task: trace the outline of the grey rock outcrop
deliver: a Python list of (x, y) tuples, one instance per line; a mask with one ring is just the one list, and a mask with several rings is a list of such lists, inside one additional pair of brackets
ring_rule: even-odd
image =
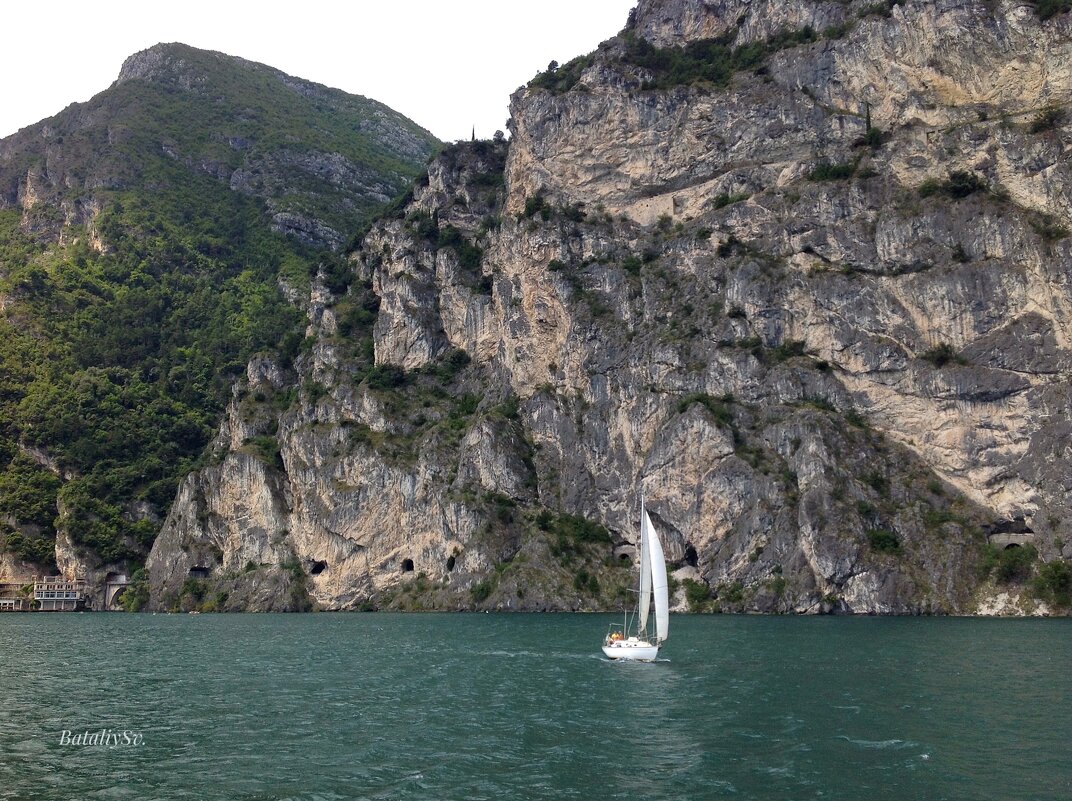
[[(448, 149), (401, 213), (376, 225), (353, 258), (355, 284), (311, 322), (316, 343), (297, 365), (297, 400), (282, 414), (252, 402), (278, 428), (279, 466), (254, 470), (233, 440), (220, 466), (189, 478), (150, 559), (158, 605), (180, 598), (184, 554), (211, 542), (223, 552), (210, 569), (222, 577), (251, 543), (278, 538), (308, 574), (311, 598), (323, 608), (491, 605), (502, 608), (607, 608), (620, 603), (640, 492), (666, 536), (668, 561), (725, 610), (958, 614), (996, 608), (979, 576), (988, 524), (1022, 517), (1034, 531), (1042, 558), (1067, 557), (1072, 465), (1068, 452), (1072, 251), (1067, 229), (1072, 197), (1067, 148), (1070, 116), (1057, 107), (1072, 91), (1072, 30), (1067, 14), (1042, 23), (1024, 3), (942, 0), (889, 5), (655, 0), (639, 3), (632, 29), (600, 46), (568, 92), (526, 87), (512, 96), (510, 148), (484, 143)], [(725, 87), (698, 82), (653, 89), (653, 73), (628, 61), (630, 35), (667, 47), (719, 36), (730, 46), (764, 41), (808, 26), (816, 31), (769, 47), (762, 66), (736, 72)], [(274, 529), (242, 523), (223, 499), (250, 497), (278, 511)], [(564, 514), (602, 523), (607, 540), (569, 523)], [(226, 523), (227, 535), (193, 512), (204, 502)], [(278, 567), (284, 554), (257, 552)]]

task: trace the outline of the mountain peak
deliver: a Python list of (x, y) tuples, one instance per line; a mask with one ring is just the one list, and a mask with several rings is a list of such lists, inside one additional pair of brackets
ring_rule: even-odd
[(205, 70), (212, 62), (237, 64), (244, 63), (242, 59), (213, 51), (201, 50), (182, 43), (159, 43), (151, 47), (133, 54), (123, 62), (116, 84), (121, 84), (135, 79), (164, 83), (176, 83), (188, 90), (208, 79)]
[[(213, 177), (237, 192), (265, 199), (275, 228), (314, 246), (338, 247), (346, 241), (348, 231), (409, 184), (437, 143), (430, 133), (377, 101), (292, 76), (267, 65), (179, 43), (160, 43), (127, 57), (114, 84), (94, 98), (47, 121), (46, 128), (29, 130), (0, 144), (0, 206), (61, 200), (71, 187), (129, 189), (157, 180), (176, 163)], [(42, 135), (65, 143), (48, 154), (49, 170), (27, 171), (26, 165), (41, 157)]]

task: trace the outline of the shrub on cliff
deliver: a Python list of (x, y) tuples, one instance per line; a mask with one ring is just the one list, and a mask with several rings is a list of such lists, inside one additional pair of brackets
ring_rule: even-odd
[(1041, 111), (1034, 117), (1029, 125), (1029, 131), (1032, 133), (1040, 133), (1052, 130), (1059, 126), (1064, 121), (1064, 112), (1059, 106), (1049, 106)]
[(902, 553), (902, 547), (898, 536), (893, 532), (883, 529), (868, 530), (867, 536), (869, 545), (874, 552), (896, 555)]
[(567, 92), (576, 86), (584, 70), (588, 68), (593, 62), (592, 56), (588, 55), (575, 58), (561, 66), (555, 61), (551, 61), (546, 71), (540, 73), (529, 82), (529, 88), (546, 90), (554, 94), (559, 94)]
[(397, 365), (387, 363), (374, 366), (369, 372), (366, 377), (369, 388), (377, 390), (384, 390), (395, 389), (405, 385), (409, 378), (406, 372)]
[(472, 600), (476, 605), (486, 600), (492, 593), (494, 589), (494, 583), (489, 579), (485, 579), (475, 584), (470, 588), (470, 592)]
[(940, 343), (921, 354), (920, 358), (931, 363), (938, 368), (942, 368), (950, 364), (964, 365), (968, 363), (964, 358), (959, 356), (954, 348), (947, 343)]
[(721, 426), (733, 426), (733, 412), (731, 408), (733, 397), (729, 395), (725, 395), (720, 398), (716, 398), (706, 393), (692, 393), (682, 398), (677, 405), (678, 414), (684, 413), (692, 405), (698, 403), (702, 405)]
[(275, 436), (262, 435), (260, 436), (255, 436), (247, 440), (246, 443), (257, 457), (267, 465), (281, 470), (284, 466), (281, 455), (279, 442)]
[(707, 606), (711, 596), (710, 589), (705, 583), (691, 579), (686, 578), (682, 582), (685, 588), (685, 599), (690, 612), (698, 613), (704, 611)]
[(54, 541), (50, 538), (23, 533), (0, 523), (0, 549), (12, 554), (21, 560), (41, 567), (47, 572), (52, 572), (55, 568), (55, 554)]
[(126, 612), (138, 612), (148, 603), (150, 595), (148, 577), (147, 573), (144, 569), (140, 568), (132, 574), (130, 582), (122, 592), (118, 599)]
[(988, 186), (982, 178), (970, 171), (950, 171), (946, 180), (928, 179), (921, 184), (918, 190), (921, 197), (928, 197), (938, 194), (943, 194), (952, 199), (963, 199), (977, 192), (986, 190)]
[(1054, 606), (1065, 607), (1072, 605), (1072, 565), (1061, 559), (1055, 559), (1040, 566), (1038, 573), (1032, 583), (1032, 588), (1036, 597)]
[(1045, 21), (1056, 15), (1072, 11), (1072, 0), (1035, 0), (1034, 5), (1040, 20)]
[(845, 163), (821, 163), (815, 166), (807, 175), (808, 180), (819, 182), (826, 181), (844, 180), (852, 177), (856, 169), (856, 162), (847, 162)]
[(1030, 577), (1033, 566), (1038, 556), (1037, 549), (1031, 545), (1027, 545), (1020, 547), (1012, 547), (1002, 550), (988, 544), (984, 551), (981, 566), (981, 574), (984, 579), (992, 574), (999, 584), (1019, 583), (1024, 581)]
[(456, 227), (448, 225), (438, 231), (438, 240), (437, 244), (439, 248), (452, 248), (457, 255), (460, 267), (472, 271), (480, 269), (483, 259), (483, 250), (466, 239)]
[(552, 208), (547, 203), (545, 198), (540, 194), (526, 198), (525, 206), (522, 216), (525, 218), (532, 218), (538, 214), (545, 221), (550, 220)]
[[(719, 37), (690, 42), (683, 47), (657, 47), (628, 29), (623, 35), (625, 62), (647, 70), (651, 76), (644, 84), (644, 89), (664, 89), (697, 83), (708, 83), (718, 86), (725, 86), (735, 72), (761, 67), (769, 56), (777, 51), (816, 41), (822, 37), (811, 27), (806, 26), (794, 31), (783, 31), (765, 41), (748, 43), (739, 47), (732, 47), (737, 31), (732, 30)], [(839, 38), (847, 32), (847, 26), (832, 26), (823, 34), (830, 38)]]

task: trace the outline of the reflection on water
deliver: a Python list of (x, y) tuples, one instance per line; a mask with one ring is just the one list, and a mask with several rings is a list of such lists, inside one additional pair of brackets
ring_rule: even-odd
[[(697, 798), (774, 799), (1054, 799), (1072, 799), (1072, 772), (1066, 756), (1072, 733), (1067, 672), (1072, 650), (1072, 621), (674, 617), (671, 638), (656, 664), (610, 663), (598, 650), (608, 619), (589, 615), (321, 615), (297, 616), (6, 615), (0, 621), (0, 799), (306, 799)], [(146, 743), (138, 748), (61, 746), (61, 733), (102, 730), (140, 732)]]

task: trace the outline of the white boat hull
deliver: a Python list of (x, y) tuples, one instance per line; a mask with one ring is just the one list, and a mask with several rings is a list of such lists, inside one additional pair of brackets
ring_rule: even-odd
[(642, 641), (623, 640), (614, 643), (602, 645), (602, 650), (608, 658), (616, 660), (646, 661), (647, 662), (654, 661), (658, 654), (659, 646)]

